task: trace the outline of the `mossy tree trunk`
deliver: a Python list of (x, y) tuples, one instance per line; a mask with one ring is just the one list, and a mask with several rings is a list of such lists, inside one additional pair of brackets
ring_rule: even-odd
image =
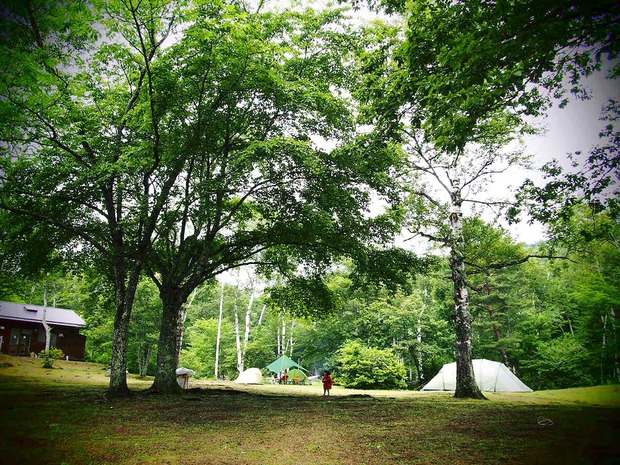
[(166, 284), (164, 279), (164, 283), (160, 289), (160, 296), (162, 303), (162, 317), (158, 347), (156, 375), (151, 390), (155, 392), (164, 394), (173, 393), (180, 393), (182, 390), (176, 379), (176, 371), (179, 358), (179, 343), (178, 345), (180, 318), (186, 298), (178, 286)]
[(110, 374), (110, 382), (108, 390), (108, 395), (113, 396), (124, 396), (129, 395), (130, 391), (127, 384), (127, 344), (129, 336), (129, 329), (131, 312), (142, 268), (140, 263), (135, 263), (130, 273), (126, 274), (124, 259), (118, 256), (114, 261), (115, 297), (115, 314), (113, 336), (113, 345)]
[(476, 382), (472, 362), (472, 331), (471, 314), (469, 308), (469, 296), (467, 286), (467, 277), (464, 256), (465, 245), (462, 220), (462, 203), (460, 183), (457, 176), (452, 181), (450, 223), (451, 230), (450, 259), (450, 264), (454, 290), (456, 349), (457, 372), (455, 397), (460, 398), (485, 399)]

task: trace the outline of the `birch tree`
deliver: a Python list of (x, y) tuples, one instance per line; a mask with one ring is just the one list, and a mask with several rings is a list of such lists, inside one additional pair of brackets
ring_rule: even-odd
[(243, 355), (241, 342), (239, 320), (239, 310), (238, 306), (239, 288), (238, 283), (235, 289), (234, 303), (233, 306), (234, 321), (235, 335), (236, 348), (237, 362), (237, 370), (240, 374), (243, 370)]
[(224, 283), (222, 282), (221, 286), (219, 306), (219, 312), (217, 332), (216, 343), (215, 359), (214, 376), (216, 380), (219, 379), (219, 366), (220, 346), (222, 326), (223, 317), (224, 295)]
[(47, 322), (47, 310), (48, 306), (47, 291), (47, 284), (44, 284), (43, 307), (42, 324), (44, 328), (45, 334), (45, 352), (49, 354), (50, 347), (51, 333), (51, 328)]
[(257, 324), (257, 325), (259, 328), (262, 324), (266, 309), (267, 305), (265, 304), (263, 304), (263, 306), (261, 310)]
[(249, 341), (251, 325), (252, 308), (254, 301), (255, 293), (252, 287), (248, 305), (245, 316), (245, 329), (244, 333), (243, 352), (243, 356), (246, 353)]
[(181, 307), (179, 314), (179, 320), (177, 324), (177, 356), (176, 367), (179, 368), (181, 350), (183, 345), (183, 337), (185, 330), (185, 324), (187, 317), (188, 312), (195, 298), (198, 289), (196, 288), (192, 293), (190, 297), (186, 303)]
[[(403, 42), (397, 26), (373, 32), (381, 45), (369, 50), (362, 57), (362, 65), (367, 72), (367, 79), (358, 96), (368, 104), (361, 114), (367, 122), (376, 125), (375, 138), (402, 144), (412, 159), (412, 198), (409, 205), (415, 216), (428, 216), (430, 221), (415, 217), (416, 232), (446, 245), (450, 252), (451, 273), (454, 285), (455, 327), (457, 338), (457, 397), (483, 397), (474, 383), (470, 360), (471, 331), (462, 229), (462, 209), (465, 202), (481, 202), (473, 196), (477, 182), (495, 174), (506, 160), (498, 150), (512, 139), (530, 130), (523, 115), (542, 115), (553, 98), (563, 99), (568, 89), (575, 94), (587, 96), (580, 79), (600, 69), (604, 61), (618, 56), (618, 44), (607, 31), (618, 31), (617, 6), (604, 1), (587, 4), (560, 1), (550, 2), (523, 1), (513, 2), (478, 0), (470, 2), (454, 2), (450, 0), (408, 2), (385, 0), (379, 3), (390, 10), (402, 13), (407, 21)], [(426, 214), (429, 208), (441, 213), (445, 225), (430, 234), (426, 231), (435, 217)], [(449, 200), (443, 201), (425, 190), (425, 177), (430, 177)], [(485, 198), (487, 206), (502, 206)], [(617, 75), (617, 65), (609, 74)]]

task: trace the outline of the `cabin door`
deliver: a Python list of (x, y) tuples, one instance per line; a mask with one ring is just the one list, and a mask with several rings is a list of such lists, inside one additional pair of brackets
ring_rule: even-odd
[(11, 332), (9, 350), (9, 355), (18, 355), (20, 356), (29, 355), (30, 351), (30, 346), (32, 334), (32, 330), (28, 329), (12, 328)]

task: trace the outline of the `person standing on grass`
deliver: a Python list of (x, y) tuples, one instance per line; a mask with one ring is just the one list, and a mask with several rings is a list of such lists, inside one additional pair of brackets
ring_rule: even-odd
[(332, 387), (333, 383), (333, 381), (329, 371), (325, 371), (322, 380), (324, 392), (323, 396), (327, 395), (328, 396), (330, 395), (330, 391)]

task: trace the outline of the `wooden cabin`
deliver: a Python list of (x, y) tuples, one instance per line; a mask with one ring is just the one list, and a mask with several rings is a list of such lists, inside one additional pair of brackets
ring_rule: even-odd
[(19, 303), (0, 301), (0, 351), (5, 354), (17, 356), (31, 356), (31, 354), (38, 354), (45, 349), (45, 330), (43, 324), (43, 318), (45, 313), (45, 320), (51, 329), (50, 336), (50, 347), (55, 347), (61, 350), (70, 360), (84, 360), (86, 337), (80, 334), (80, 329), (86, 327), (86, 323), (75, 311), (66, 309)]

